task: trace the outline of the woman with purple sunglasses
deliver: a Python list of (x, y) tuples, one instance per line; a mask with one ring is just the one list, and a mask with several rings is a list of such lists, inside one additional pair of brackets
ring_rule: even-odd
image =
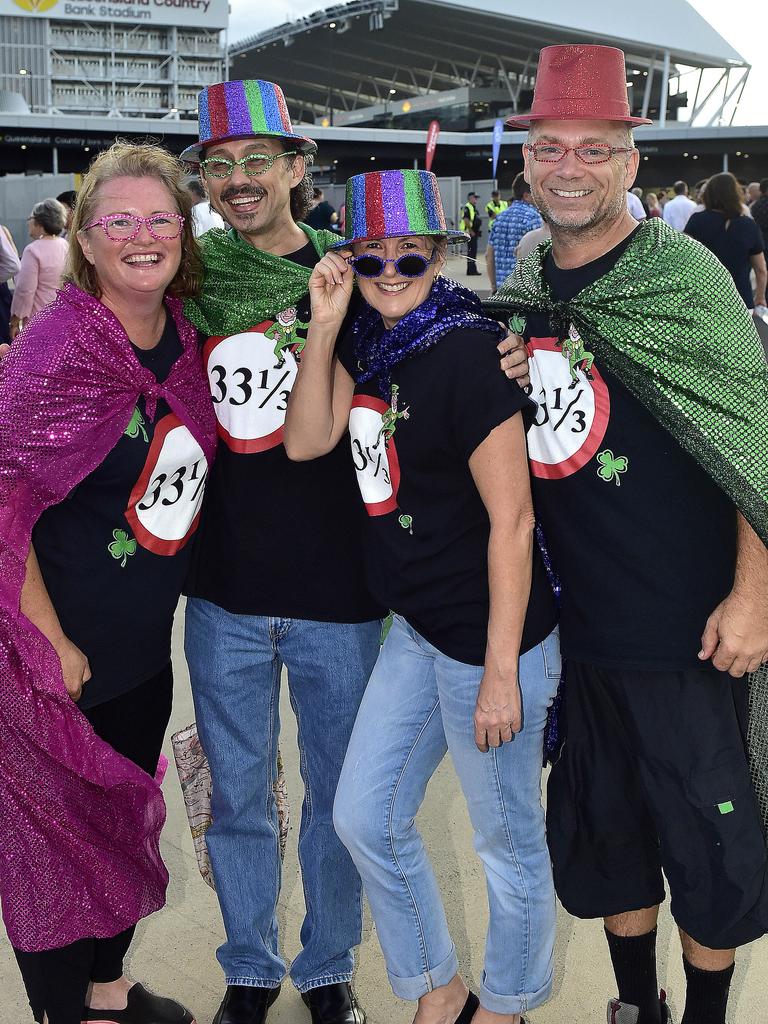
[[(418, 1002), (417, 1024), (520, 1024), (520, 1013), (547, 1000), (552, 984), (555, 907), (540, 792), (544, 725), (561, 674), (553, 595), (535, 545), (523, 417), (534, 405), (499, 369), (496, 347), (505, 330), (483, 316), (477, 295), (441, 276), (449, 242), (467, 237), (447, 229), (435, 177), (425, 171), (391, 171), (354, 176), (346, 186), (347, 237), (318, 263), (311, 278), (312, 322), (286, 419), (285, 445), (290, 458), (313, 459), (332, 449), (348, 429), (361, 494), (369, 515), (365, 551), (369, 587), (381, 604), (393, 610), (393, 622), (368, 685), (352, 735), (336, 795), (333, 822), (363, 878), (395, 995)], [(475, 846), (487, 875), (490, 914), (484, 972), (477, 997), (462, 980), (434, 875), (414, 822), (429, 780), (447, 751), (451, 754), (475, 830)], [(356, 280), (364, 306), (336, 344)]]
[(137, 921), (163, 906), (168, 877), (158, 849), (166, 809), (155, 776), (172, 703), (171, 625), (188, 564), (190, 540), (197, 527), (204, 483), (215, 448), (215, 421), (194, 328), (182, 317), (182, 298), (197, 293), (202, 270), (190, 223), (190, 200), (177, 159), (159, 148), (119, 143), (97, 157), (83, 182), (73, 218), (64, 288), (23, 330), (0, 368), (0, 508), (0, 775), (5, 813), (0, 820), (0, 889), (4, 919), (23, 977), (34, 1019), (49, 1024), (193, 1024), (193, 1015), (178, 1002), (154, 994), (123, 976), (123, 962)]

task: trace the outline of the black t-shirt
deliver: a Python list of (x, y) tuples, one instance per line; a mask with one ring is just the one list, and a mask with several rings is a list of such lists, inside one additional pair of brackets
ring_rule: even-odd
[[(540, 405), (528, 437), (535, 509), (545, 533), (552, 560), (563, 586), (560, 620), (561, 642), (565, 657), (588, 663), (651, 670), (681, 670), (703, 666), (697, 656), (706, 619), (732, 587), (736, 553), (736, 513), (733, 504), (695, 461), (608, 369), (573, 338), (573, 375), (561, 342), (546, 316), (530, 314), (524, 331), (531, 359), (532, 396)], [(544, 274), (555, 298), (566, 302), (609, 270), (627, 246), (629, 239), (601, 258), (573, 270), (559, 270), (549, 253)]]
[[(212, 602), (232, 613), (338, 622), (362, 622), (381, 617), (386, 611), (372, 599), (365, 584), (361, 549), (364, 512), (358, 494), (346, 437), (330, 454), (307, 462), (291, 462), (284, 451), (283, 434), (287, 403), (299, 366), (291, 344), (305, 340), (311, 313), (308, 295), (295, 307), (280, 314), (277, 320), (254, 325), (249, 331), (204, 341), (203, 356), (210, 382), (218, 424), (219, 439), (217, 455), (208, 486), (186, 594)], [(287, 258), (303, 266), (313, 267), (319, 256), (309, 243)]]
[(754, 202), (750, 208), (751, 215), (760, 230), (764, 241), (768, 233), (768, 194), (761, 194), (761, 196)]
[(751, 217), (743, 215), (728, 219), (724, 214), (711, 210), (707, 210), (692, 214), (686, 225), (685, 233), (698, 240), (713, 252), (731, 274), (738, 290), (748, 308), (754, 308), (754, 300), (750, 277), (751, 267), (750, 256), (763, 252), (765, 248), (764, 241), (760, 229)]
[[(487, 553), (490, 529), (489, 518), (468, 467), (470, 456), (495, 427), (530, 405), (521, 389), (500, 372), (495, 339), (483, 331), (455, 330), (424, 352), (397, 365), (391, 379), (396, 389), (391, 406), (381, 398), (376, 381), (356, 385), (350, 419), (352, 454), (368, 516), (365, 552), (369, 583), (378, 600), (406, 618), (416, 630), (445, 655), (468, 664), (482, 665), (485, 657), (489, 608)], [(536, 551), (534, 578), (521, 650), (525, 651), (543, 640), (554, 627), (556, 617), (552, 592)], [(354, 378), (357, 364), (352, 336), (344, 336), (338, 357)], [(386, 424), (394, 425), (394, 433), (385, 441)]]
[(316, 230), (331, 230), (333, 226), (332, 217), (335, 211), (333, 206), (328, 202), (323, 200), (312, 209), (304, 219), (307, 224)]
[[(142, 397), (124, 433), (100, 466), (75, 487), (65, 500), (45, 511), (35, 526), (33, 541), (45, 583), (64, 632), (88, 657), (93, 678), (83, 688), (80, 707), (89, 708), (129, 691), (158, 673), (170, 659), (172, 619), (189, 565), (190, 539), (196, 528), (208, 468), (199, 444), (162, 399), (158, 401), (154, 421), (149, 420)], [(169, 316), (158, 345), (150, 351), (134, 348), (138, 361), (163, 382), (183, 350), (173, 319)]]

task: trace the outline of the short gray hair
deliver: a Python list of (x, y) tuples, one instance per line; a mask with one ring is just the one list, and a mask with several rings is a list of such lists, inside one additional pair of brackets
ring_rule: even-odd
[(58, 236), (65, 230), (67, 219), (67, 211), (61, 202), (53, 198), (47, 198), (38, 202), (33, 206), (30, 216), (48, 235)]

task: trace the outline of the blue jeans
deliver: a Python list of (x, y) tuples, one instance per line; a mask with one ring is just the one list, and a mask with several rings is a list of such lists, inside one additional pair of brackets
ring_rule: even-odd
[(227, 938), (216, 954), (230, 984), (277, 988), (287, 970), (279, 951), (276, 912), (281, 876), (277, 819), (272, 787), (276, 776), (281, 668), (287, 666), (291, 703), (297, 719), (301, 770), (305, 791), (298, 845), (306, 909), (301, 935), (302, 949), (292, 964), (290, 974), (299, 991), (351, 979), (353, 968), (352, 948), (361, 940), (361, 887), (359, 875), (333, 828), (332, 811), (337, 782), (358, 708), (379, 649), (381, 622), (345, 624), (233, 614), (210, 602), (195, 598), (187, 602), (185, 643), (200, 738), (211, 766), (213, 823), (206, 836)]
[(474, 832), (474, 845), (486, 872), (490, 915), (480, 996), (484, 1008), (500, 1014), (517, 1014), (544, 1002), (551, 992), (555, 927), (555, 897), (545, 835), (541, 793), (542, 746), (547, 710), (555, 694), (561, 669), (557, 633), (519, 659), (524, 726), (511, 742), (482, 754), (474, 744), (473, 715), (483, 669), (448, 659), (400, 617), (396, 616), (368, 685), (351, 738), (336, 797), (333, 823), (361, 872), (395, 995), (411, 1001), (448, 982), (459, 968), (435, 878), (414, 819), (423, 800), (428, 781), (449, 750), (469, 809)]

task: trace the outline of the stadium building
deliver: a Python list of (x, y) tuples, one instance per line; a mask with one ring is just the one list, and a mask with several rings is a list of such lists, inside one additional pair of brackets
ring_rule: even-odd
[(1, 110), (38, 115), (79, 115), (85, 119), (106, 115), (114, 118), (169, 117), (184, 111), (196, 111), (197, 95), (202, 86), (221, 80), (224, 74), (225, 52), (222, 35), (228, 20), (228, 0), (110, 0), (106, 3), (74, 0), (0, 0), (0, 89), (4, 94)]
[[(685, 0), (650, 0), (630, 19), (623, 8), (591, 0), (576, 7), (567, 0), (548, 0), (539, 7), (516, 0), (351, 0), (276, 27), (223, 49), (221, 39), (228, 18), (226, 0), (0, 0), (0, 173), (82, 172), (96, 150), (116, 137), (153, 137), (177, 153), (194, 138), (196, 92), (221, 77), (273, 79), (283, 85), (292, 117), (321, 143), (316, 172), (320, 181), (337, 182), (362, 169), (410, 166), (424, 161), (426, 126), (434, 119), (442, 126), (433, 169), (464, 183), (490, 179), (493, 122), (530, 106), (539, 48), (554, 42), (598, 42), (620, 46), (627, 54), (629, 99), (634, 112), (654, 118), (654, 125), (636, 132), (642, 156), (639, 183), (647, 187), (667, 185), (680, 176), (692, 183), (725, 168), (748, 180), (764, 177), (768, 163), (768, 127), (739, 127), (732, 124), (751, 67)], [(503, 190), (521, 167), (522, 133), (507, 131), (496, 174)]]
[(231, 47), (234, 77), (278, 75), (301, 115), (327, 125), (426, 128), (433, 117), (447, 130), (468, 131), (492, 127), (493, 119), (525, 111), (530, 107), (539, 49), (553, 43), (602, 43), (621, 47), (627, 55), (628, 91), (633, 113), (665, 124), (678, 121), (686, 107), (691, 124), (722, 124), (731, 122), (750, 70), (746, 61), (684, 0), (651, 0), (643, 5), (641, 18), (630, 18), (620, 6), (593, 2), (576, 6), (567, 0), (546, 0), (539, 15), (535, 6), (521, 0), (355, 0), (258, 34)]

